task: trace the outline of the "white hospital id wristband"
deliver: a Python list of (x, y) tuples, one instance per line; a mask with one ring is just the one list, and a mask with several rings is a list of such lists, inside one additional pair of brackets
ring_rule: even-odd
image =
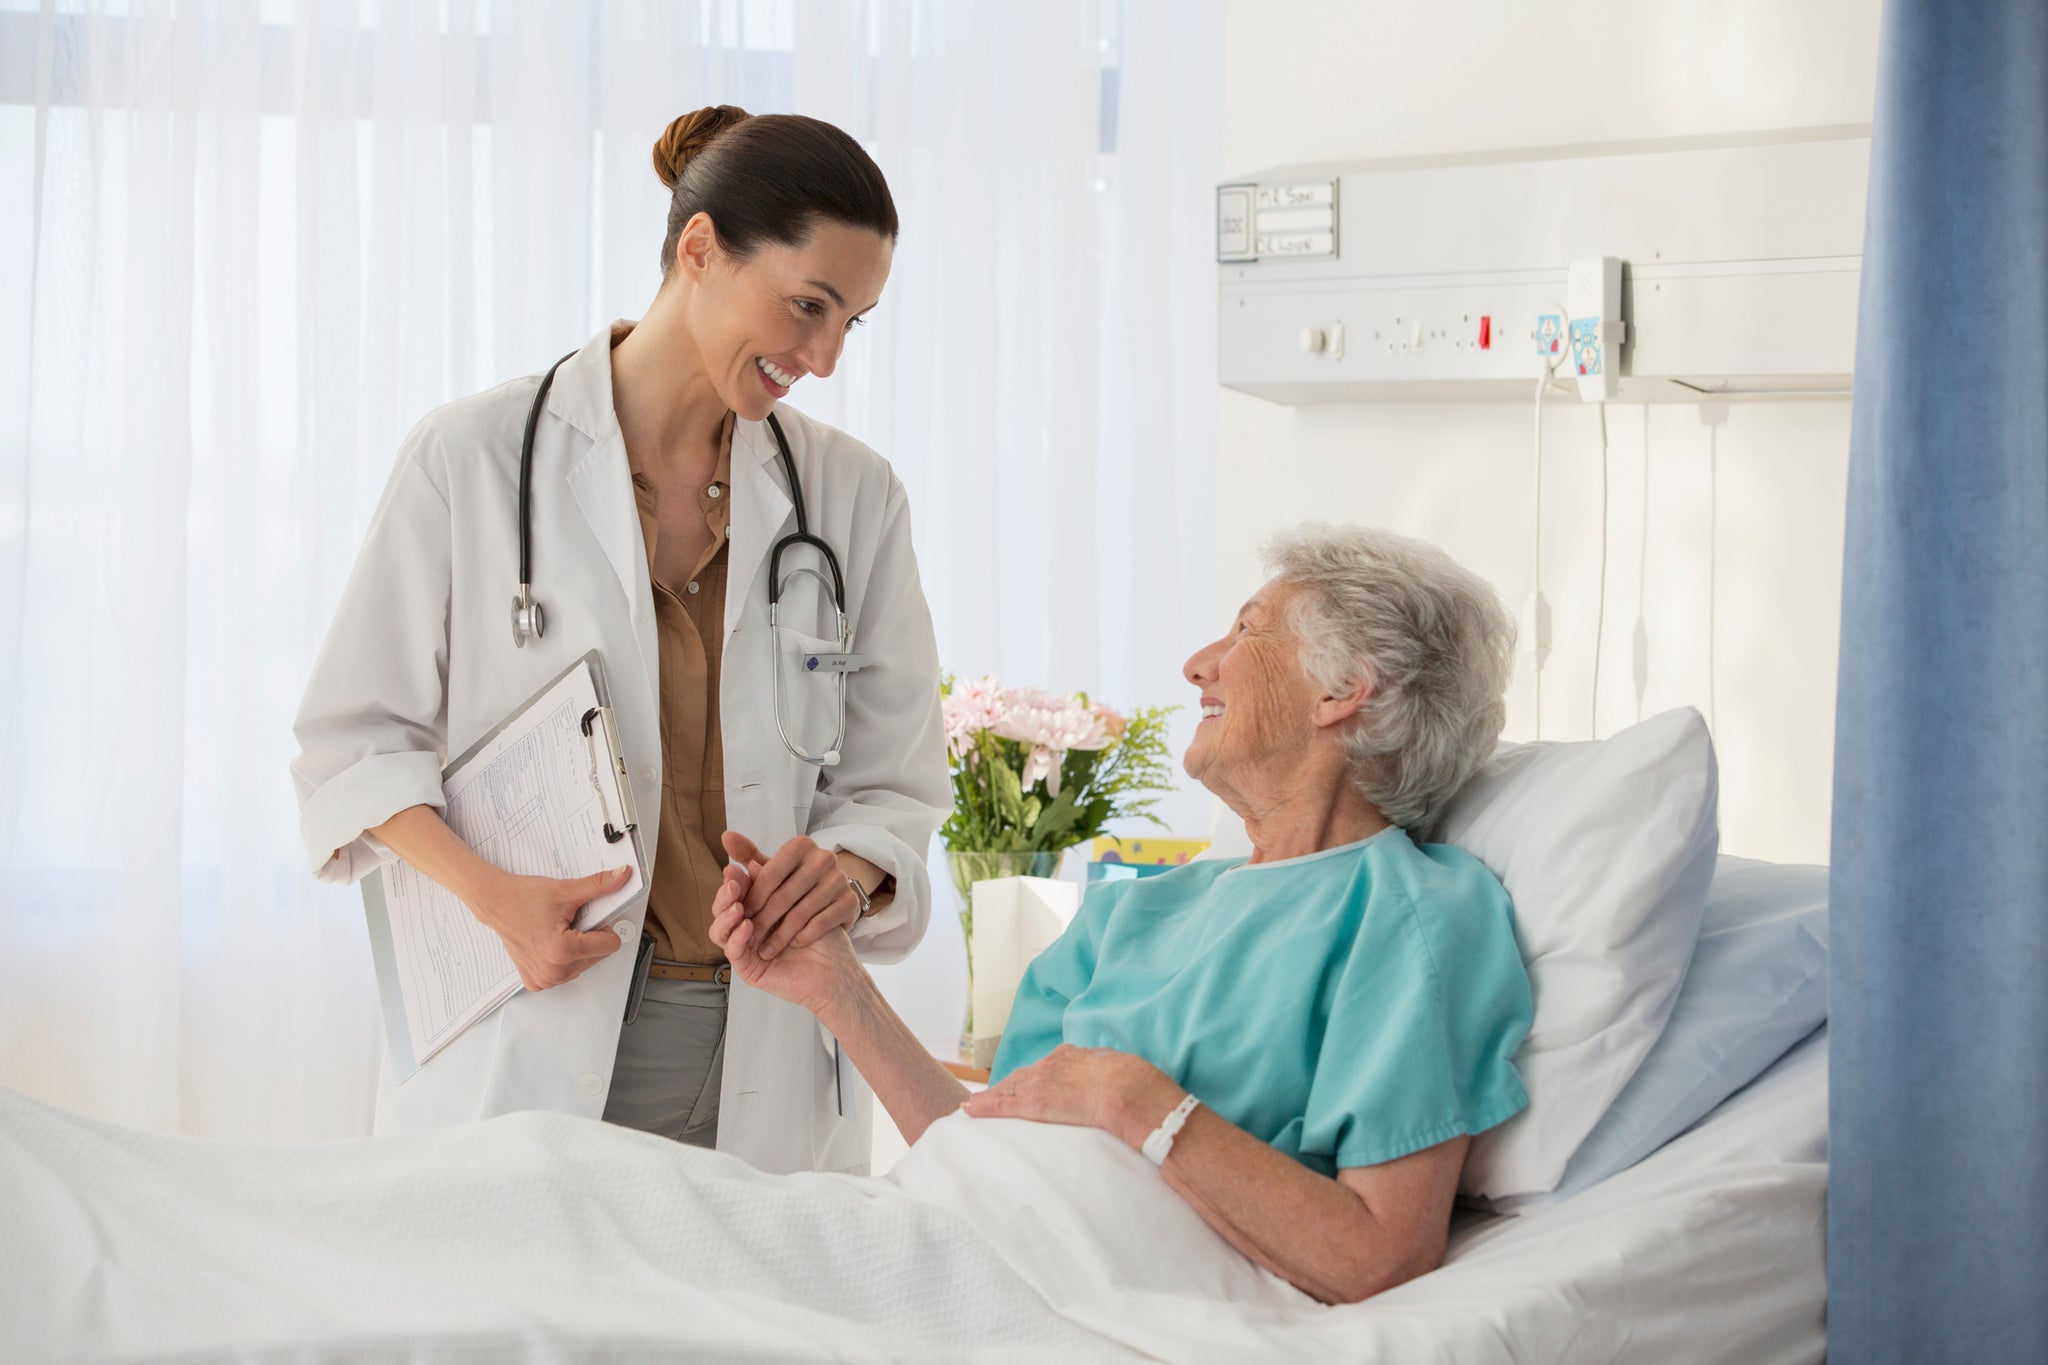
[(1188, 1116), (1200, 1102), (1190, 1093), (1164, 1118), (1159, 1126), (1144, 1141), (1141, 1148), (1142, 1154), (1158, 1166), (1162, 1165), (1170, 1153), (1175, 1137), (1184, 1125)]

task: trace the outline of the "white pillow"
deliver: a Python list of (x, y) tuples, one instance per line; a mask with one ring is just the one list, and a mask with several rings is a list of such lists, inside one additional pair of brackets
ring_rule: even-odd
[(1549, 1192), (1559, 1184), (1573, 1155), (1651, 1050), (1669, 1018), (1696, 942), (1718, 848), (1716, 763), (1708, 729), (1697, 711), (1687, 707), (1654, 717), (1601, 741), (1503, 745), (1454, 798), (1427, 840), (1453, 844), (1474, 854), (1503, 882), (1513, 900), (1518, 942), (1531, 979), (1534, 1025), (1514, 1060), (1531, 1100), (1520, 1115), (1474, 1139), (1460, 1188), (1467, 1195), (1496, 1199)]
[(1827, 867), (1779, 864), (1720, 857), (1703, 915), (1697, 947), (1665, 1029), (1632, 1078), (1570, 1160), (1562, 1181), (1552, 1193), (1495, 1203), (1495, 1209), (1547, 1206), (1633, 1165), (1688, 1129), (1827, 1021)]

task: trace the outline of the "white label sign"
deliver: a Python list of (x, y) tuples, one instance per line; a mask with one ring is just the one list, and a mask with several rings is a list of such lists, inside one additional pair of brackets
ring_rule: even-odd
[(1334, 209), (1328, 205), (1311, 207), (1280, 209), (1261, 209), (1256, 214), (1256, 226), (1258, 235), (1305, 231), (1330, 232), (1334, 227)]
[(1257, 239), (1257, 252), (1259, 256), (1279, 256), (1296, 257), (1316, 255), (1334, 256), (1336, 243), (1331, 233), (1292, 233), (1271, 235), (1260, 234)]
[(1326, 181), (1306, 184), (1260, 185), (1257, 191), (1257, 206), (1262, 209), (1271, 208), (1284, 208), (1335, 204), (1335, 183)]

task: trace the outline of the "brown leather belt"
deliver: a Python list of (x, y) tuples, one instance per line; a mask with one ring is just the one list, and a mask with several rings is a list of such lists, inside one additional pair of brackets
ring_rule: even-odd
[(731, 978), (731, 967), (729, 963), (713, 964), (699, 964), (672, 962), (655, 959), (650, 962), (648, 970), (651, 977), (659, 979), (704, 982), (715, 982), (722, 985), (729, 985)]

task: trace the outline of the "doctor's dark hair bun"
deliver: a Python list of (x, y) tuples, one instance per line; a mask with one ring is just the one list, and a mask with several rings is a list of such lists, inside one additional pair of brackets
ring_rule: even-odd
[(798, 115), (751, 115), (732, 105), (719, 105), (698, 110), (672, 121), (653, 148), (654, 169), (672, 193), (661, 263), (664, 280), (671, 269), (682, 228), (700, 211), (712, 218), (720, 248), (735, 259), (746, 259), (765, 244), (797, 246), (806, 240), (820, 218), (876, 232), (895, 243), (899, 221), (886, 180), (877, 165), (851, 136), (831, 123)]
[(666, 187), (674, 191), (689, 161), (705, 149), (721, 133), (751, 117), (746, 111), (732, 104), (706, 107), (677, 118), (669, 125), (653, 148), (653, 162), (656, 173)]

